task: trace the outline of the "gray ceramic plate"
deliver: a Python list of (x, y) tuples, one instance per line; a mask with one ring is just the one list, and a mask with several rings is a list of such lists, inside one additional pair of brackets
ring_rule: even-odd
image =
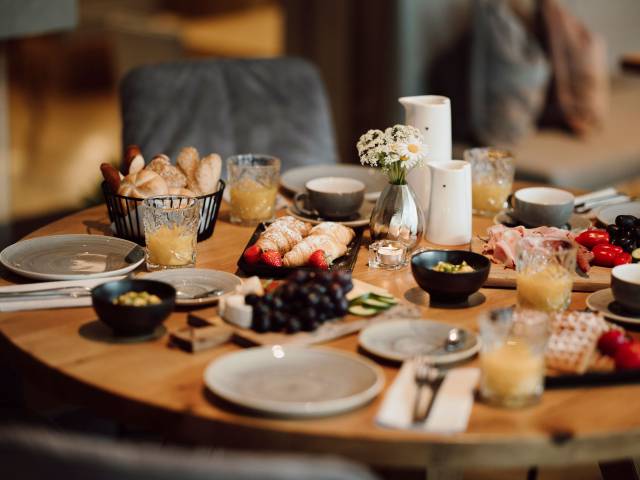
[(640, 324), (640, 315), (633, 315), (620, 308), (615, 300), (611, 289), (607, 288), (593, 293), (587, 297), (586, 302), (588, 308), (593, 311), (599, 312), (607, 318), (621, 322), (638, 325)]
[(320, 177), (345, 177), (354, 178), (361, 181), (365, 184), (365, 200), (374, 202), (388, 183), (387, 177), (378, 170), (357, 165), (341, 164), (335, 165), (313, 165), (291, 169), (283, 173), (281, 176), (280, 182), (283, 187), (293, 193), (303, 192), (307, 181)]
[(603, 224), (607, 225), (615, 223), (615, 218), (619, 215), (632, 215), (636, 217), (640, 217), (640, 201), (635, 201), (626, 203), (607, 206), (600, 209), (597, 214), (597, 220)]
[(399, 319), (376, 323), (361, 331), (359, 338), (359, 343), (361, 347), (379, 357), (386, 359), (400, 362), (418, 355), (426, 354), (434, 364), (446, 364), (461, 361), (471, 357), (479, 351), (480, 342), (477, 336), (472, 332), (466, 331), (466, 340), (459, 350), (448, 352), (441, 348), (444, 344), (447, 334), (455, 326), (443, 323), (427, 320), (419, 320)]
[(144, 261), (144, 256), (138, 256), (131, 264), (126, 257), (133, 251), (140, 248), (136, 243), (119, 238), (99, 235), (72, 234), (40, 237), (18, 242), (4, 249), (0, 254), (0, 263), (10, 270), (25, 277), (42, 280), (72, 280), (107, 277), (125, 274), (133, 270)]
[(162, 281), (171, 284), (175, 288), (178, 293), (176, 299), (177, 305), (191, 306), (211, 304), (217, 303), (220, 296), (212, 296), (196, 299), (187, 298), (187, 297), (202, 294), (213, 289), (220, 289), (223, 291), (222, 295), (230, 293), (234, 291), (236, 287), (242, 284), (242, 280), (235, 275), (230, 273), (221, 271), (206, 269), (185, 268), (183, 269), (174, 269), (154, 272), (143, 276), (142, 278)]
[(324, 348), (309, 348), (273, 345), (269, 347), (256, 347), (225, 355), (209, 364), (204, 374), (204, 382), (211, 391), (225, 400), (247, 408), (279, 416), (294, 417), (323, 416), (335, 414), (356, 408), (372, 400), (381, 390), (384, 384), (384, 377), (381, 369), (371, 362), (355, 354)]

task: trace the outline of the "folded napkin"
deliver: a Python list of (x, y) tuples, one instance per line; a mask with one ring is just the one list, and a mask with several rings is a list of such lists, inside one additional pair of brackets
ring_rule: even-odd
[[(417, 424), (412, 424), (413, 407), (417, 389), (414, 379), (414, 373), (415, 361), (409, 360), (404, 362), (396, 378), (391, 386), (387, 391), (376, 417), (376, 423), (383, 427), (394, 428), (409, 428), (431, 432), (442, 433), (454, 433), (466, 431), (474, 400), (474, 390), (478, 382), (480, 373), (478, 368), (461, 368), (453, 369), (447, 372), (436, 397), (428, 417), (424, 422)], [(431, 391), (429, 387), (425, 387), (429, 392), (424, 396), (431, 397)]]
[[(0, 298), (0, 312), (62, 308), (90, 306), (92, 302), (90, 295), (75, 298), (62, 294), (60, 295), (50, 295), (39, 297), (28, 297)], [(61, 287), (80, 286), (92, 288), (103, 283), (114, 280), (125, 278), (125, 276), (117, 276), (94, 279), (63, 281), (56, 281), (6, 286), (0, 288), (0, 292), (31, 292)]]

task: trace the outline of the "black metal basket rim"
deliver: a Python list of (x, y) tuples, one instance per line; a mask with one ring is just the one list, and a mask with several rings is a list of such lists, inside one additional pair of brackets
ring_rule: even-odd
[[(109, 189), (106, 181), (103, 181), (102, 184), (103, 191), (116, 198), (134, 201), (143, 201), (147, 198), (153, 198), (149, 197), (142, 198), (125, 196), (120, 194), (114, 193)], [(226, 187), (226, 183), (222, 179), (218, 179), (218, 189), (214, 192), (204, 195), (193, 197), (191, 198), (200, 199), (204, 199), (208, 197), (212, 197), (217, 195), (221, 193)], [(157, 197), (166, 196), (171, 196), (168, 194), (166, 195), (160, 195)]]

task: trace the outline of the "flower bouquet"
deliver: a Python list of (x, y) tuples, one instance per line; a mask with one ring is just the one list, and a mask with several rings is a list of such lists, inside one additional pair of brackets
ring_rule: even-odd
[(360, 161), (362, 165), (381, 169), (388, 177), (389, 183), (379, 197), (373, 210), (370, 221), (371, 236), (373, 240), (396, 240), (402, 243), (410, 250), (420, 241), (424, 227), (424, 218), (413, 191), (406, 181), (407, 173), (413, 168), (421, 164), (427, 151), (422, 134), (416, 127), (405, 125), (396, 125), (385, 130), (370, 130), (359, 138), (357, 146)]
[(421, 133), (416, 127), (405, 125), (396, 125), (383, 131), (379, 130), (370, 130), (361, 136), (357, 144), (357, 148), (361, 164), (381, 169), (389, 178), (389, 182), (395, 185), (406, 185), (406, 176), (409, 170), (421, 164), (422, 160), (426, 156), (427, 148)]

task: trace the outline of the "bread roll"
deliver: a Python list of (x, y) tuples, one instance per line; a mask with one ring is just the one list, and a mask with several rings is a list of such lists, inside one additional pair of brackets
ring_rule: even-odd
[(184, 188), (173, 187), (169, 187), (168, 191), (169, 195), (179, 195), (184, 196), (195, 197), (196, 195), (191, 190)]
[(218, 182), (220, 178), (222, 166), (222, 160), (218, 154), (210, 154), (200, 160), (195, 172), (195, 180), (202, 194), (209, 194), (217, 191)]
[(126, 149), (125, 153), (124, 162), (124, 172), (128, 174), (136, 173), (140, 171), (144, 168), (145, 164), (144, 159), (141, 153), (139, 146), (135, 145), (129, 145)]
[(171, 164), (169, 157), (163, 154), (154, 157), (146, 167), (146, 168), (151, 170), (158, 174), (166, 181), (169, 188), (182, 188), (187, 186), (187, 178), (178, 168)]
[(148, 169), (144, 169), (137, 173), (127, 175), (123, 180), (118, 191), (119, 195), (137, 198), (146, 198), (151, 196), (166, 195), (169, 193), (168, 187), (166, 181), (159, 175), (153, 171)]
[(182, 171), (185, 175), (189, 181), (195, 180), (195, 173), (198, 166), (199, 160), (199, 154), (197, 150), (193, 147), (184, 147), (180, 152), (177, 159), (177, 165)]
[(114, 193), (117, 193), (120, 187), (121, 183), (121, 179), (120, 174), (115, 167), (107, 163), (102, 163), (100, 167), (103, 177), (111, 191)]

